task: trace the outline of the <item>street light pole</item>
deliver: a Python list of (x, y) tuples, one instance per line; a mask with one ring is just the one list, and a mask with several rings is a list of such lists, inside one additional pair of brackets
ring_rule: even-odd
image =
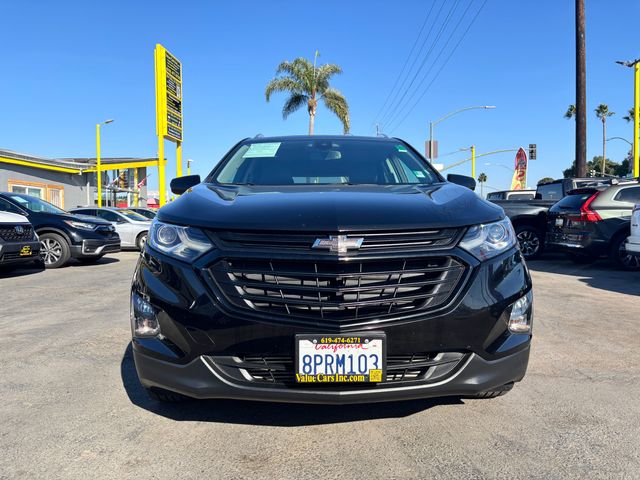
[(640, 58), (633, 61), (615, 61), (619, 64), (634, 69), (634, 107), (633, 130), (633, 177), (640, 177), (640, 147), (639, 143), (640, 129)]
[(471, 106), (462, 108), (449, 113), (436, 121), (430, 122), (429, 127), (430, 132), (429, 137), (429, 160), (432, 161), (433, 159), (433, 154), (434, 142), (433, 138), (434, 126), (443, 121), (457, 114), (468, 110), (479, 109), (494, 109), (497, 107), (490, 105), (486, 105), (484, 106)]
[(98, 207), (102, 207), (102, 180), (101, 157), (101, 148), (100, 129), (101, 125), (105, 125), (114, 122), (110, 119), (102, 123), (96, 124), (96, 159), (97, 181)]
[(611, 137), (605, 140), (608, 141), (616, 139), (621, 140), (625, 142), (631, 146), (633, 147), (633, 143), (626, 139), (625, 138), (616, 136), (617, 137)]

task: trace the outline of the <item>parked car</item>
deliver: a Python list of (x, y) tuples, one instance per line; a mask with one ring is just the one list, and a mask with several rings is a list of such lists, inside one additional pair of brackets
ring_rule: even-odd
[(536, 190), (507, 190), (503, 191), (498, 191), (492, 192), (487, 194), (486, 198), (490, 201), (499, 200), (532, 200), (535, 198)]
[(627, 240), (626, 249), (627, 253), (636, 257), (640, 257), (640, 204), (636, 204), (634, 208), (631, 220), (630, 235)]
[(539, 257), (544, 252), (547, 223), (547, 213), (550, 207), (567, 195), (569, 191), (577, 188), (601, 185), (610, 185), (612, 180), (608, 178), (566, 178), (543, 184), (537, 186), (535, 198), (529, 201), (517, 200), (489, 200), (503, 208), (506, 214), (511, 220), (515, 229), (520, 247), (525, 259), (531, 260)]
[(128, 209), (112, 207), (94, 207), (88, 208), (84, 207), (70, 210), (74, 213), (98, 217), (109, 222), (114, 226), (120, 237), (122, 248), (135, 248), (142, 250), (147, 239), (147, 235), (151, 224), (149, 219)]
[(44, 261), (46, 268), (58, 268), (67, 264), (70, 258), (74, 258), (84, 263), (92, 263), (97, 261), (106, 254), (120, 251), (120, 239), (114, 228), (110, 223), (95, 218), (72, 214), (36, 197), (10, 192), (0, 192), (0, 211), (8, 212), (26, 216), (38, 235), (41, 244), (40, 253)]
[(247, 139), (236, 145), (200, 185), (200, 176), (179, 177), (171, 182), (171, 190), (181, 196), (159, 210), (134, 274), (131, 292), (132, 349), (138, 376), (153, 398), (170, 402), (184, 397), (250, 399), (293, 402), (352, 403), (457, 395), (485, 398), (501, 395), (524, 377), (528, 362), (532, 320), (532, 285), (510, 221), (501, 209), (474, 194), (475, 179), (451, 174), (446, 181), (412, 146), (399, 139), (340, 136), (303, 136)]
[(638, 258), (626, 253), (626, 241), (630, 234), (630, 220), (634, 204), (640, 202), (640, 184), (636, 181), (619, 183), (614, 185), (582, 188), (571, 191), (568, 195), (550, 208), (548, 218), (548, 231), (546, 241), (548, 246), (567, 252), (578, 262), (590, 262), (605, 254), (609, 256), (611, 263), (616, 267), (626, 269), (640, 269)]
[(145, 217), (149, 220), (153, 220), (156, 216), (157, 215), (157, 211), (149, 208), (139, 207), (128, 207), (128, 210), (132, 211), (141, 215)]
[(40, 256), (40, 242), (36, 233), (29, 221), (25, 216), (0, 210), (0, 267), (10, 266), (23, 263), (31, 263), (42, 264), (42, 260)]

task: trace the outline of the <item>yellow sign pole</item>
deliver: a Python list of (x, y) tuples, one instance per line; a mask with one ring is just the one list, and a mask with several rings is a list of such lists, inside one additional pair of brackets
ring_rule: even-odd
[(164, 153), (164, 138), (160, 135), (158, 138), (158, 173), (159, 177), (158, 181), (159, 185), (159, 206), (162, 207), (166, 202), (166, 182), (165, 169), (166, 165)]
[(138, 185), (139, 179), (138, 172), (138, 168), (134, 168), (133, 170), (134, 180), (134, 206), (137, 207), (139, 206), (139, 189)]
[(100, 124), (96, 124), (96, 152), (97, 184), (98, 207), (102, 207), (102, 174), (101, 167), (100, 136)]
[(640, 177), (640, 169), (639, 152), (640, 148), (639, 144), (640, 128), (640, 63), (636, 62), (634, 66), (634, 119), (633, 154), (633, 177)]
[(476, 179), (476, 160), (475, 147), (473, 144), (471, 147), (471, 157), (472, 167), (472, 171), (471, 175), (474, 180)]
[(181, 177), (182, 175), (182, 142), (178, 141), (177, 143), (176, 141), (176, 177)]

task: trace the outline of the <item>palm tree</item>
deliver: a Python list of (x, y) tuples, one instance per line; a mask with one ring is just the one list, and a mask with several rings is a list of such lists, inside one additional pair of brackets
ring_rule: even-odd
[(568, 119), (574, 118), (576, 114), (576, 107), (574, 104), (570, 104), (567, 110), (564, 115), (565, 118)]
[(633, 122), (634, 118), (634, 108), (629, 108), (628, 110), (628, 114), (622, 118), (624, 119), (624, 120), (628, 122)]
[(285, 102), (282, 113), (284, 119), (306, 104), (309, 115), (309, 136), (314, 134), (314, 123), (319, 99), (323, 101), (325, 106), (337, 116), (342, 123), (345, 134), (349, 132), (350, 125), (349, 112), (347, 101), (340, 92), (329, 85), (329, 80), (333, 75), (342, 73), (342, 68), (334, 64), (327, 64), (315, 66), (319, 52), (316, 52), (313, 64), (305, 58), (300, 57), (291, 62), (285, 61), (280, 64), (276, 71), (276, 77), (269, 82), (265, 91), (266, 101), (269, 102), (272, 94), (276, 92), (288, 92), (289, 96)]
[(481, 197), (483, 197), (483, 186), (484, 184), (487, 180), (487, 175), (484, 173), (480, 173), (480, 174), (478, 177), (478, 181), (480, 184)]
[(615, 112), (611, 112), (606, 104), (600, 104), (595, 110), (596, 116), (602, 121), (603, 131), (603, 139), (602, 137), (603, 146), (602, 167), (601, 172), (602, 176), (605, 176), (606, 158), (606, 119), (611, 116), (615, 114)]

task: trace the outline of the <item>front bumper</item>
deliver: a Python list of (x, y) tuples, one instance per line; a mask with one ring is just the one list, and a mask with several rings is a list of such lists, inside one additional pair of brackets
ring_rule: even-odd
[[(465, 280), (449, 303), (434, 311), (414, 310), (389, 318), (367, 320), (357, 324), (340, 325), (321, 322), (320, 318), (299, 321), (265, 315), (259, 317), (229, 309), (219, 291), (212, 288), (207, 276), (208, 267), (226, 256), (223, 252), (214, 251), (189, 265), (155, 252), (148, 244), (140, 258), (133, 277), (132, 291), (153, 305), (162, 333), (161, 337), (132, 339), (133, 354), (140, 381), (145, 387), (166, 389), (197, 398), (239, 398), (292, 402), (348, 403), (395, 400), (478, 393), (521, 380), (526, 372), (531, 334), (511, 334), (507, 328), (511, 305), (532, 288), (530, 275), (519, 250), (515, 248), (488, 261), (480, 262), (464, 251), (455, 249), (448, 252), (468, 267)], [(368, 331), (385, 333), (387, 357), (420, 354), (435, 355), (457, 353), (463, 357), (456, 366), (442, 375), (426, 374), (413, 380), (386, 381), (379, 384), (333, 385), (302, 385), (282, 380), (270, 384), (251, 377), (231, 374), (221, 359), (254, 357), (263, 358), (293, 358), (296, 334), (347, 334)]]
[(110, 253), (118, 253), (121, 249), (120, 239), (109, 238), (111, 239), (83, 239), (80, 245), (71, 245), (71, 254), (73, 258), (83, 258), (101, 256)]
[[(28, 240), (30, 241), (25, 241), (5, 243), (5, 242), (0, 243), (0, 265), (5, 265), (31, 262), (39, 260), (40, 244), (38, 240)], [(29, 247), (31, 254), (29, 255), (25, 255), (21, 254), (24, 247)]]
[(133, 352), (137, 373), (143, 385), (148, 388), (156, 387), (171, 390), (193, 398), (204, 399), (237, 399), (300, 403), (344, 404), (378, 402), (416, 399), (446, 396), (459, 396), (470, 395), (498, 388), (508, 383), (520, 381), (524, 376), (527, 368), (530, 349), (528, 343), (525, 348), (505, 357), (492, 361), (488, 361), (477, 355), (471, 354), (460, 368), (451, 376), (440, 382), (428, 384), (414, 384), (399, 386), (383, 383), (354, 389), (350, 385), (342, 389), (338, 387), (314, 388), (281, 388), (274, 386), (257, 386), (235, 381), (226, 376), (223, 369), (204, 357), (198, 357), (185, 365), (181, 365), (153, 358), (142, 353), (134, 348)]
[(636, 256), (640, 256), (640, 236), (629, 236), (627, 240), (625, 247), (627, 253)]

